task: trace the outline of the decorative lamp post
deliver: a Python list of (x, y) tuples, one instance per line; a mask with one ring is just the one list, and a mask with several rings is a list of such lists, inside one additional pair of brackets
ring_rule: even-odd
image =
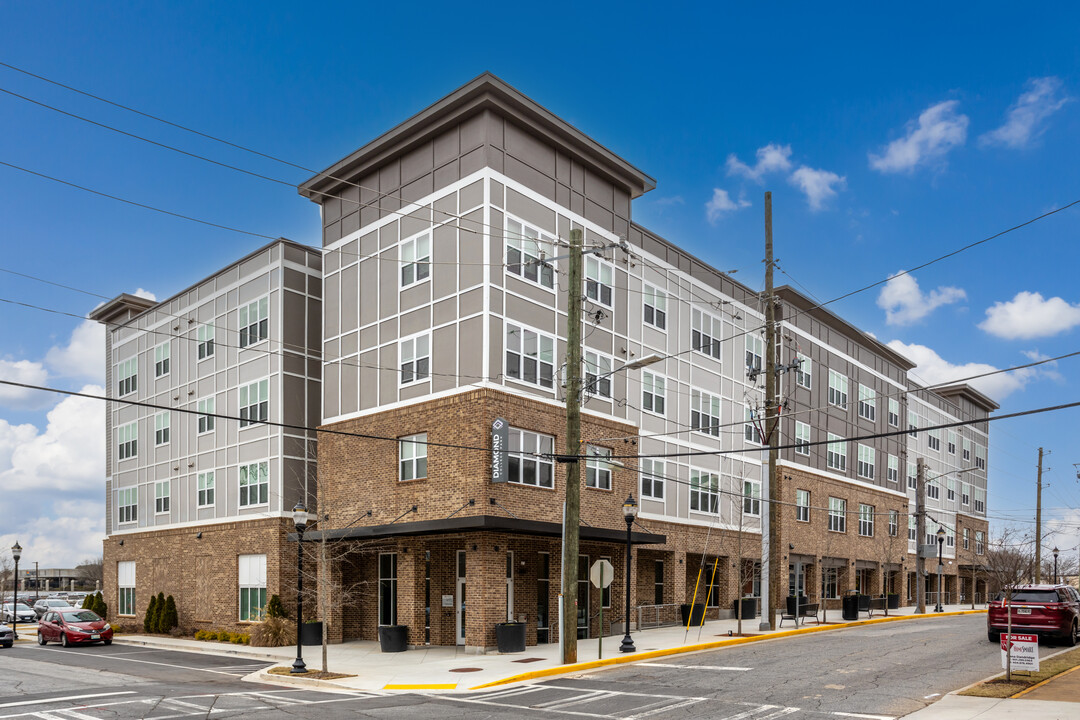
[(623, 510), (627, 528), (626, 545), (626, 569), (625, 582), (626, 586), (625, 601), (625, 620), (626, 632), (620, 647), (620, 652), (627, 653), (637, 651), (630, 633), (631, 589), (631, 556), (632, 548), (631, 541), (632, 525), (638, 513), (638, 505), (631, 494), (623, 504)]
[(943, 527), (940, 524), (936, 534), (939, 547), (938, 580), (937, 587), (937, 601), (934, 612), (943, 612), (942, 599), (942, 582), (943, 560), (942, 555), (944, 542), (946, 533)]
[(18, 638), (17, 632), (18, 579), (18, 567), (22, 549), (17, 540), (11, 549), (14, 562), (13, 589), (12, 618), (13, 640)]
[(1052, 551), (1054, 559), (1054, 571), (1053, 576), (1055, 586), (1058, 582), (1058, 559), (1059, 549), (1055, 546)]
[(291, 668), (291, 673), (307, 673), (305, 662), (302, 657), (301, 629), (302, 619), (302, 595), (303, 591), (302, 572), (302, 545), (304, 532), (307, 526), (308, 518), (307, 510), (302, 502), (298, 502), (293, 510), (293, 521), (298, 534), (297, 545), (298, 549), (297, 560), (297, 615), (296, 622), (297, 644), (297, 656)]

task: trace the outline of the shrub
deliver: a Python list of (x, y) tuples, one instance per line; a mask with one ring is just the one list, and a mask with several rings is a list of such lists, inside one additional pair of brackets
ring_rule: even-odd
[(247, 634), (239, 633), (232, 633), (230, 638), (230, 642), (234, 644), (247, 644), (249, 640), (249, 636)]
[(152, 619), (151, 631), (155, 633), (163, 633), (167, 631), (162, 625), (162, 620), (166, 605), (165, 597), (162, 591), (157, 594), (157, 600), (154, 615)]
[(93, 596), (87, 594), (84, 599), (79, 609), (91, 609), (92, 611)]
[(143, 618), (143, 628), (144, 632), (149, 633), (155, 632), (156, 630), (157, 597), (152, 595)]
[(108, 615), (108, 607), (103, 598), (101, 592), (99, 592), (93, 596), (90, 609), (104, 619), (106, 619)]
[(158, 632), (164, 633), (168, 633), (178, 626), (178, 613), (173, 595), (169, 595), (165, 601), (164, 608), (160, 612), (158, 626)]
[(266, 619), (253, 627), (250, 634), (250, 645), (260, 647), (285, 647), (296, 644), (296, 634), (295, 625), (284, 618), (268, 615)]
[(194, 635), (194, 639), (199, 641), (203, 641), (207, 640), (207, 631), (203, 630), (197, 630)]
[(283, 618), (287, 617), (286, 611), (280, 598), (276, 593), (270, 597), (265, 609), (265, 616), (268, 618)]

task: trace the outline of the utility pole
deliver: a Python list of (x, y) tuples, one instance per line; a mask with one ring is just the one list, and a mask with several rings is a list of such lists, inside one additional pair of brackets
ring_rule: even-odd
[(917, 613), (922, 614), (926, 613), (925, 604), (925, 560), (922, 550), (924, 544), (926, 532), (925, 501), (925, 467), (924, 460), (920, 456), (917, 460), (917, 485), (916, 489), (917, 547), (916, 567), (917, 585)]
[(1034, 582), (1037, 584), (1041, 583), (1041, 504), (1042, 482), (1043, 449), (1041, 446), (1038, 451), (1037, 494), (1036, 500), (1035, 543), (1035, 575)]
[(765, 428), (769, 447), (766, 492), (768, 511), (761, 516), (762, 570), (762, 614), (759, 630), (773, 630), (780, 583), (778, 551), (779, 541), (776, 535), (779, 529), (778, 507), (777, 458), (778, 432), (777, 399), (776, 326), (773, 277), (774, 264), (772, 226), (772, 206), (771, 191), (764, 194), (765, 232), (765, 354)]
[(565, 398), (567, 427), (564, 463), (566, 468), (562, 569), (561, 635), (562, 663), (577, 663), (577, 621), (580, 507), (580, 474), (581, 436), (580, 413), (581, 371), (583, 233), (579, 228), (570, 231), (570, 246), (568, 274), (567, 353)]

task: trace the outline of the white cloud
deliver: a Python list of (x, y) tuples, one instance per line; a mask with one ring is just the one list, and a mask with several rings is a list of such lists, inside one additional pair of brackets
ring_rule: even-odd
[(798, 168), (789, 178), (789, 182), (805, 194), (811, 210), (816, 211), (821, 210), (826, 202), (836, 196), (836, 188), (843, 188), (846, 183), (846, 178), (829, 171), (810, 168), (804, 165)]
[(998, 370), (993, 365), (981, 363), (952, 364), (942, 358), (931, 348), (916, 344), (906, 344), (898, 340), (894, 340), (888, 343), (888, 347), (906, 357), (917, 365), (913, 372), (917, 379), (930, 385), (960, 381), (965, 381), (976, 389), (1000, 403), (1009, 394), (1023, 389), (1028, 383), (1039, 375), (1034, 368), (1001, 373), (971, 380), (965, 379), (977, 375)]
[(153, 292), (146, 290), (142, 288), (138, 288), (133, 294), (138, 297), (144, 298), (153, 301), (157, 301), (157, 297)]
[(979, 324), (980, 329), (1003, 339), (1028, 339), (1053, 336), (1067, 331), (1080, 324), (1080, 306), (1070, 304), (1060, 297), (1046, 299), (1038, 292), (1021, 291), (1009, 302), (998, 302), (986, 310), (986, 320)]
[(906, 135), (888, 144), (881, 155), (869, 154), (870, 167), (884, 173), (909, 172), (921, 165), (929, 164), (941, 159), (953, 148), (965, 144), (969, 117), (956, 112), (958, 101), (946, 101), (930, 107), (921, 113), (916, 121), (910, 121), (906, 127)]
[(98, 322), (85, 319), (73, 332), (66, 346), (54, 346), (47, 352), (45, 360), (51, 370), (59, 376), (89, 379), (99, 383), (104, 383), (105, 343), (105, 326)]
[(791, 166), (790, 157), (792, 153), (790, 145), (781, 146), (777, 144), (770, 144), (756, 150), (757, 163), (752, 168), (739, 160), (735, 154), (729, 154), (726, 164), (728, 176), (737, 175), (745, 177), (759, 183), (763, 182), (764, 175), (774, 172), (787, 172)]
[(705, 206), (708, 221), (714, 225), (724, 214), (743, 208), (749, 207), (751, 203), (741, 198), (737, 202), (732, 200), (726, 190), (716, 188), (711, 199)]
[(1062, 87), (1062, 82), (1058, 77), (1031, 78), (1027, 84), (1027, 89), (1008, 110), (1004, 124), (996, 129), (982, 135), (979, 139), (980, 146), (1001, 146), (1014, 149), (1025, 147), (1045, 130), (1045, 120), (1068, 102), (1070, 98), (1058, 94)]
[(943, 286), (924, 294), (912, 274), (893, 275), (882, 289), (877, 300), (877, 305), (886, 311), (886, 323), (892, 325), (909, 325), (924, 318), (937, 308), (944, 305), (954, 303), (966, 298), (965, 290), (959, 288)]
[[(15, 361), (0, 359), (0, 379), (15, 382), (36, 385), (45, 385), (49, 373), (42, 364), (25, 360)], [(0, 384), (0, 404), (21, 409), (41, 408), (48, 403), (48, 396), (39, 391), (7, 385)]]

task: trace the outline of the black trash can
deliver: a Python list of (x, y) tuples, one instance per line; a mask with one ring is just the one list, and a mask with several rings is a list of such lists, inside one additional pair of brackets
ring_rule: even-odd
[(842, 618), (846, 621), (853, 621), (858, 619), (859, 607), (859, 595), (853, 593), (845, 595), (842, 599)]
[(301, 645), (306, 646), (318, 646), (322, 644), (322, 621), (317, 622), (305, 622), (300, 624), (300, 637)]
[(733, 618), (739, 618), (739, 604), (741, 601), (742, 607), (742, 619), (751, 619), (757, 616), (757, 598), (751, 597), (744, 597), (733, 602)]
[(408, 642), (408, 626), (400, 625), (393, 625), (389, 626), (380, 626), (378, 630), (381, 652), (402, 652), (407, 650)]
[(501, 653), (511, 653), (524, 652), (526, 647), (526, 624), (519, 622), (505, 622), (495, 624), (495, 631), (498, 651)]
[(694, 604), (691, 612), (691, 604), (682, 604), (680, 607), (681, 619), (681, 623), (684, 627), (689, 623), (690, 626), (698, 626), (702, 625), (706, 609), (705, 605), (699, 604)]
[(900, 595), (893, 593), (887, 595), (887, 608), (891, 610), (899, 609), (900, 605)]

